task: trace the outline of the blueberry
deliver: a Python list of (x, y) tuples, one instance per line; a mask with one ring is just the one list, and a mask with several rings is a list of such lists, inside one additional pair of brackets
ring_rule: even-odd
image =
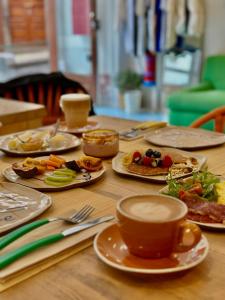
[(161, 157), (161, 153), (158, 151), (153, 151), (153, 157), (156, 158), (160, 158)]
[(152, 149), (148, 149), (145, 153), (146, 156), (151, 157), (153, 156), (154, 151)]
[(158, 167), (162, 167), (162, 164), (163, 160), (159, 159), (158, 162)]

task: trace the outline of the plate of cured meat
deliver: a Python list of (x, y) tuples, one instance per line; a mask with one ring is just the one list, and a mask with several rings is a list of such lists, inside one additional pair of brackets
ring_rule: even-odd
[(206, 157), (202, 155), (188, 152), (176, 149), (168, 148), (150, 148), (146, 149), (137, 149), (130, 152), (124, 153), (119, 153), (112, 161), (112, 167), (114, 171), (122, 175), (130, 176), (136, 178), (147, 180), (152, 182), (165, 183), (169, 177), (174, 178), (178, 178), (190, 176), (193, 172), (197, 172), (201, 170), (204, 166), (206, 162)]
[(209, 172), (197, 172), (191, 177), (183, 179), (171, 179), (167, 181), (168, 185), (164, 188), (160, 190), (161, 193), (169, 195), (178, 198), (184, 202), (188, 207), (188, 212), (187, 219), (201, 226), (202, 227), (214, 229), (225, 229), (225, 182), (213, 174)]

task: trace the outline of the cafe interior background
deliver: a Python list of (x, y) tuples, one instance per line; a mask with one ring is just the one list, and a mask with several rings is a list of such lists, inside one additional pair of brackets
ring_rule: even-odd
[[(93, 99), (96, 113), (137, 120), (168, 120), (167, 98), (173, 93), (181, 90), (185, 87), (195, 85), (200, 81), (203, 62), (211, 55), (223, 54), (225, 50), (224, 22), (225, 16), (225, 0), (202, 0), (190, 1), (190, 6), (185, 7), (185, 1), (167, 0), (162, 0), (155, 12), (151, 12), (151, 1), (115, 0), (0, 0), (0, 82), (4, 82), (22, 75), (37, 73), (48, 73), (54, 71), (61, 71), (68, 77), (78, 81), (86, 87)], [(119, 90), (115, 79), (119, 73), (129, 69), (141, 75), (143, 79), (140, 89), (142, 94), (141, 106), (135, 110), (129, 111), (124, 106), (124, 99)], [(154, 38), (151, 28), (155, 28), (155, 34)]]

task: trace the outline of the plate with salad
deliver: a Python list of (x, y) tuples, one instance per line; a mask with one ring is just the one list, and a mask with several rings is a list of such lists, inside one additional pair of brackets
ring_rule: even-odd
[(167, 186), (160, 190), (160, 193), (166, 194), (172, 196), (181, 200), (188, 206), (188, 212), (187, 219), (203, 227), (209, 228), (220, 229), (225, 229), (225, 181), (211, 173), (207, 171), (204, 172), (198, 172), (194, 173), (192, 177), (187, 178), (183, 179), (169, 179), (167, 182)]

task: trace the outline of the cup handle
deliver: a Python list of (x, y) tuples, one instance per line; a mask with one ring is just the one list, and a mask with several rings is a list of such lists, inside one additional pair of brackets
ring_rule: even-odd
[[(201, 238), (201, 231), (198, 225), (185, 221), (183, 221), (179, 226), (178, 232), (178, 236), (176, 245), (174, 251), (177, 252), (185, 252), (191, 249), (195, 246), (197, 245)], [(185, 238), (190, 240), (190, 235), (191, 237), (191, 244), (189, 240), (185, 242)]]

